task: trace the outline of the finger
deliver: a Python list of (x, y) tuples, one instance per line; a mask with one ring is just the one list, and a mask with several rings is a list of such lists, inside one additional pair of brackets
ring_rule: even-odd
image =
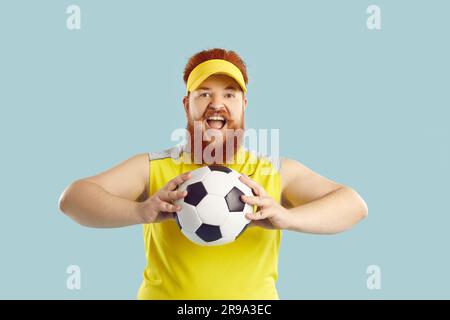
[[(239, 178), (239, 180), (249, 187), (249, 188), (253, 189), (253, 185), (251, 180), (250, 182), (250, 178), (244, 174), (241, 174)], [(253, 191), (252, 189), (253, 193), (256, 193)]]
[(158, 204), (158, 211), (161, 212), (176, 212), (180, 210), (181, 210), (181, 206), (175, 205), (164, 201), (160, 201)]
[(266, 193), (263, 187), (261, 186), (253, 180), (244, 174), (242, 174), (239, 179), (244, 183), (251, 188), (254, 194), (258, 196), (266, 195)]
[(253, 205), (259, 206), (260, 207), (269, 206), (270, 204), (270, 200), (271, 199), (257, 196), (248, 196), (242, 195), (241, 198), (241, 200), (248, 204)]
[(167, 186), (167, 190), (172, 191), (178, 188), (178, 186), (192, 177), (192, 174), (189, 172), (185, 172), (187, 173), (184, 173), (171, 180), (166, 186)]
[(175, 190), (178, 186), (192, 177), (191, 173), (189, 171), (178, 176), (170, 181), (166, 184), (166, 190), (171, 191)]
[(162, 190), (159, 197), (162, 201), (170, 202), (183, 198), (187, 195), (187, 191), (176, 190), (174, 191), (168, 191)]

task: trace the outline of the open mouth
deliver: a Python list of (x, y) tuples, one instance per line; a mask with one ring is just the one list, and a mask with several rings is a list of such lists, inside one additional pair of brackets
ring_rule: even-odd
[(220, 116), (211, 116), (206, 119), (207, 126), (210, 128), (219, 130), (223, 128), (226, 124), (227, 123), (226, 119)]

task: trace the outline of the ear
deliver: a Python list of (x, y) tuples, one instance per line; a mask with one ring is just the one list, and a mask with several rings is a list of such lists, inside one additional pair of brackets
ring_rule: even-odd
[(245, 112), (248, 102), (248, 101), (244, 93), (243, 100), (243, 108)]
[(189, 98), (188, 96), (184, 96), (182, 101), (183, 103), (184, 108), (186, 113), (186, 117), (188, 115), (189, 111)]

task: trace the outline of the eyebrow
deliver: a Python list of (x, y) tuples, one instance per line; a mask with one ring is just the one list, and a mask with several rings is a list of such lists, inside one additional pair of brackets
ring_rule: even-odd
[[(235, 86), (231, 86), (231, 85), (227, 87), (223, 90), (232, 90), (237, 91), (236, 87)], [(211, 90), (211, 88), (207, 87), (202, 87), (204, 86), (197, 88), (197, 90)]]

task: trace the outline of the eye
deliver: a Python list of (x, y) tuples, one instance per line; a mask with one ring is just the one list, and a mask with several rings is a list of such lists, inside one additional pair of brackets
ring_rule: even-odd
[(228, 98), (234, 98), (235, 96), (235, 95), (231, 93), (228, 93), (224, 95)]
[(208, 97), (206, 96), (211, 94), (207, 92), (206, 92), (201, 94), (200, 93), (200, 97)]

